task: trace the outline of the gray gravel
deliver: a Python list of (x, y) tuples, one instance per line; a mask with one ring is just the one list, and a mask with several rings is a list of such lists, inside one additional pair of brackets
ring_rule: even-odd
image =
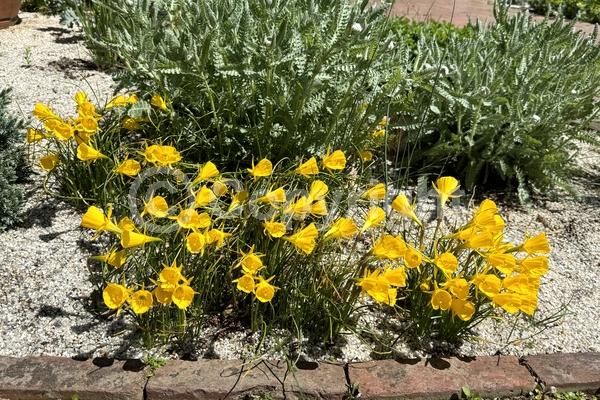
[[(0, 235), (0, 355), (21, 356), (27, 355), (94, 356), (98, 355), (143, 356), (149, 351), (140, 349), (139, 338), (131, 335), (127, 321), (110, 319), (95, 315), (91, 306), (92, 285), (88, 281), (86, 259), (93, 251), (93, 247), (79, 228), (80, 215), (69, 206), (43, 194), (39, 176), (25, 186), (27, 201), (22, 225)], [(477, 329), (478, 337), (457, 351), (467, 355), (493, 354), (497, 352), (521, 354), (563, 351), (600, 351), (600, 334), (597, 327), (600, 320), (600, 282), (597, 278), (600, 265), (600, 156), (584, 145), (580, 161), (587, 173), (572, 180), (580, 199), (568, 195), (525, 208), (512, 207), (502, 209), (509, 226), (508, 235), (517, 240), (526, 232), (546, 231), (552, 244), (551, 271), (543, 280), (538, 318), (548, 317), (568, 303), (565, 316), (554, 326), (531, 339), (526, 338), (537, 331), (521, 321), (503, 320), (485, 322)], [(80, 36), (59, 25), (57, 19), (24, 13), (22, 24), (0, 32), (0, 86), (14, 86), (12, 110), (27, 117), (36, 101), (48, 102), (60, 113), (71, 113), (73, 109), (72, 95), (80, 88), (105, 96), (111, 92), (113, 81), (108, 75), (94, 70)], [(200, 342), (183, 351), (196, 356), (235, 358), (251, 356), (260, 339), (260, 334), (211, 326), (206, 330)], [(350, 360), (363, 360), (371, 357), (372, 345), (348, 334), (335, 349), (326, 351), (316, 348), (309, 351), (316, 357)], [(277, 355), (285, 332), (276, 332), (265, 341)], [(412, 350), (404, 340), (394, 347), (400, 356), (423, 355)], [(153, 354), (168, 357), (174, 356), (166, 348), (154, 349)], [(372, 324), (374, 316), (366, 316), (364, 324)]]

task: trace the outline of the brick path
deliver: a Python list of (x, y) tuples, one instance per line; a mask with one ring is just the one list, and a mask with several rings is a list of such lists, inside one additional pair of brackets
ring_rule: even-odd
[[(470, 20), (493, 21), (493, 0), (456, 0), (456, 4), (454, 5), (454, 0), (397, 0), (392, 11), (392, 15), (404, 15), (412, 19), (419, 20), (433, 19), (435, 20), (452, 21), (455, 25), (462, 26), (466, 25)], [(593, 31), (594, 25), (589, 23), (577, 22), (575, 26), (577, 29), (589, 33)], [(544, 18), (539, 16), (533, 16), (537, 20), (541, 20)], [(511, 12), (519, 12), (516, 8)], [(452, 17), (452, 12), (454, 6), (454, 16)]]

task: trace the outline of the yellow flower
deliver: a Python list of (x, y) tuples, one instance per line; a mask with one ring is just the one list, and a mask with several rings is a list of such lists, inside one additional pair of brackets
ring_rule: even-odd
[(407, 278), (406, 271), (404, 267), (398, 267), (394, 269), (388, 268), (384, 269), (383, 277), (388, 281), (390, 285), (398, 287), (405, 287)]
[(139, 233), (132, 231), (124, 230), (121, 234), (121, 239), (120, 243), (123, 248), (129, 248), (146, 245), (147, 243), (161, 241), (161, 239), (159, 238), (149, 236)]
[(74, 99), (77, 105), (80, 105), (89, 101), (89, 99), (86, 93), (82, 91), (75, 92)]
[(330, 154), (329, 150), (323, 159), (322, 163), (325, 169), (332, 170), (340, 171), (344, 169), (346, 165), (346, 159), (344, 154), (341, 150), (337, 150)]
[(108, 264), (116, 268), (122, 267), (125, 263), (127, 259), (127, 253), (123, 250), (119, 251), (113, 250), (108, 253), (103, 255), (90, 257), (91, 259), (103, 262)]
[(53, 119), (59, 119), (59, 117), (54, 113), (50, 107), (42, 103), (36, 103), (32, 112), (32, 115), (42, 122)]
[(130, 231), (135, 230), (135, 225), (133, 221), (128, 217), (123, 217), (118, 223), (118, 228), (122, 230), (126, 230)]
[(80, 117), (88, 117), (97, 118), (100, 116), (96, 113), (96, 109), (94, 104), (88, 101), (86, 101), (79, 104), (78, 103), (77, 110)]
[(477, 288), (481, 292), (487, 296), (492, 298), (500, 292), (502, 286), (502, 282), (496, 275), (488, 274), (476, 274), (471, 281)]
[(140, 172), (141, 166), (139, 162), (133, 159), (126, 159), (116, 168), (116, 172), (123, 175), (134, 177)]
[(545, 233), (541, 233), (536, 236), (532, 237), (525, 240), (521, 247), (521, 249), (528, 253), (529, 255), (538, 254), (545, 254), (550, 252), (549, 244)]
[(451, 292), (455, 296), (460, 299), (464, 300), (468, 297), (469, 291), (469, 283), (463, 278), (454, 278), (447, 281), (443, 284), (445, 289)]
[(382, 138), (385, 137), (385, 133), (386, 133), (385, 129), (377, 129), (371, 133), (371, 138), (376, 139)]
[(421, 221), (419, 220), (414, 211), (414, 206), (410, 204), (408, 198), (403, 194), (399, 194), (393, 201), (391, 207), (397, 212), (402, 215), (411, 219), (419, 225), (422, 225)]
[(538, 300), (537, 293), (529, 293), (531, 294), (521, 295), (520, 298), (520, 303), (519, 309), (523, 312), (531, 316), (535, 313), (537, 306)]
[(163, 111), (168, 111), (168, 108), (165, 99), (159, 94), (154, 94), (151, 99), (150, 103), (151, 105), (160, 109)]
[(372, 160), (373, 158), (373, 154), (371, 151), (367, 150), (361, 150), (357, 152), (359, 156), (363, 162), (368, 162)]
[(323, 181), (319, 180), (314, 180), (311, 184), (308, 196), (309, 201), (316, 201), (324, 199), (329, 191), (328, 187)]
[(79, 131), (83, 131), (89, 134), (93, 134), (97, 132), (99, 128), (98, 122), (95, 118), (89, 117), (82, 117), (77, 120), (77, 127), (76, 127)]
[(458, 260), (453, 254), (449, 252), (445, 252), (437, 256), (434, 260), (434, 264), (440, 269), (447, 274), (450, 275), (455, 271), (458, 265)]
[(141, 215), (149, 214), (153, 217), (158, 218), (163, 218), (167, 216), (169, 207), (166, 200), (161, 196), (153, 196), (148, 203), (146, 203), (143, 211)]
[(385, 211), (380, 207), (372, 207), (368, 212), (364, 223), (360, 231), (363, 232), (373, 227), (380, 225), (385, 219)]
[(384, 183), (379, 183), (369, 189), (363, 194), (363, 198), (366, 198), (370, 200), (381, 200), (385, 199), (386, 195), (386, 188)]
[(252, 246), (247, 254), (241, 251), (242, 257), (239, 263), (241, 265), (244, 272), (254, 275), (264, 266), (261, 258), (264, 257), (264, 254), (254, 252), (254, 246)]
[(524, 259), (520, 261), (520, 272), (527, 275), (534, 277), (540, 277), (544, 275), (548, 272), (548, 258), (545, 256), (539, 256), (535, 257), (529, 257)]
[(72, 138), (74, 134), (74, 130), (72, 126), (70, 124), (63, 122), (57, 122), (53, 127), (52, 132), (56, 138), (62, 141), (66, 141)]
[(81, 141), (77, 148), (77, 158), (83, 161), (94, 161), (100, 158), (106, 158), (106, 156), (96, 149)]
[(389, 125), (389, 118), (387, 116), (383, 116), (381, 120), (379, 121), (378, 125), (385, 128), (386, 127)]
[(287, 202), (285, 190), (281, 187), (271, 191), (270, 191), (263, 196), (259, 198), (259, 201), (266, 203), (270, 203), (272, 204), (284, 202)]
[(451, 306), (452, 300), (452, 296), (447, 291), (438, 288), (434, 290), (430, 303), (433, 309), (436, 310), (440, 309), (441, 310), (448, 310)]
[(29, 128), (28, 127), (27, 132), (26, 140), (29, 144), (37, 142), (45, 138), (45, 137), (44, 133), (39, 130), (33, 128)]
[(487, 262), (493, 267), (506, 275), (510, 275), (516, 267), (516, 260), (513, 254), (496, 253), (492, 253), (487, 256)]
[(378, 258), (383, 259), (395, 260), (405, 256), (407, 250), (407, 246), (405, 242), (399, 237), (395, 237), (388, 234), (383, 234), (379, 239), (374, 245), (373, 250), (373, 255)]
[(516, 314), (519, 310), (521, 306), (522, 302), (521, 303), (521, 298), (518, 294), (510, 293), (501, 293), (493, 296), (493, 303), (499, 306), (509, 313), (512, 314)]
[(48, 154), (48, 155), (41, 157), (39, 162), (42, 169), (43, 169), (48, 172), (53, 170), (58, 164), (59, 160), (59, 156), (56, 154)]
[(510, 291), (515, 292), (521, 294), (529, 294), (533, 292), (537, 292), (539, 288), (540, 282), (540, 278), (523, 274), (505, 278), (502, 282), (503, 287)]
[(82, 218), (81, 226), (86, 228), (93, 229), (99, 232), (106, 230), (118, 234), (122, 233), (120, 228), (119, 228), (110, 220), (111, 212), (109, 209), (108, 214), (109, 215), (105, 215), (103, 211), (97, 207), (93, 206), (90, 206)]
[(316, 157), (311, 157), (305, 162), (300, 164), (298, 168), (294, 171), (297, 173), (307, 178), (313, 175), (315, 175), (319, 173), (317, 162), (315, 158)]
[(168, 289), (161, 286), (157, 286), (152, 292), (158, 302), (164, 305), (168, 305), (172, 303), (172, 296), (174, 289)]
[(284, 237), (284, 239), (292, 243), (298, 250), (303, 252), (308, 255), (313, 251), (316, 244), (316, 239), (318, 235), (318, 231), (314, 223), (311, 224), (294, 234), (288, 237)]
[(206, 206), (217, 199), (213, 191), (204, 185), (196, 192), (195, 197), (195, 207), (202, 207)]
[(475, 308), (472, 302), (462, 299), (453, 299), (451, 305), (451, 309), (454, 315), (458, 316), (460, 320), (466, 321), (470, 320), (474, 314)]
[(195, 293), (193, 289), (189, 286), (185, 285), (178, 285), (173, 292), (171, 297), (174, 304), (180, 309), (185, 309), (190, 306), (193, 300)]
[(143, 314), (147, 312), (152, 308), (153, 304), (153, 300), (152, 293), (146, 290), (142, 289), (137, 291), (133, 293), (129, 299), (129, 303), (132, 309), (135, 314), (139, 315)]
[(134, 104), (138, 102), (138, 98), (136, 94), (126, 95), (128, 94), (123, 94), (115, 97), (106, 105), (106, 109), (110, 109), (116, 107), (122, 107), (126, 106), (130, 104)]
[(347, 218), (341, 217), (336, 220), (332, 225), (328, 231), (324, 235), (324, 240), (330, 237), (334, 239), (349, 239), (355, 236), (359, 232), (358, 228), (351, 218)]
[(186, 247), (189, 252), (195, 254), (199, 253), (203, 254), (206, 244), (206, 240), (205, 235), (198, 232), (192, 232), (187, 236), (186, 241)]
[(258, 277), (258, 282), (255, 287), (255, 297), (261, 302), (267, 302), (271, 301), (274, 296), (275, 292), (277, 288), (269, 283), (275, 276), (273, 276), (266, 280), (262, 277)]
[(325, 200), (318, 200), (311, 205), (311, 208), (310, 213), (314, 216), (325, 216), (328, 214), (326, 202)]
[(122, 121), (122, 125), (125, 129), (130, 131), (134, 131), (138, 130), (142, 128), (142, 126), (139, 121), (133, 118), (129, 117), (124, 117)]
[(261, 160), (258, 164), (254, 165), (254, 161), (252, 161), (252, 168), (247, 169), (253, 176), (255, 180), (261, 177), (267, 177), (271, 175), (273, 167), (271, 162), (266, 158)]
[(228, 190), (228, 188), (224, 181), (220, 180), (217, 180), (213, 182), (211, 189), (215, 195), (215, 196), (220, 197), (226, 194)]
[(397, 290), (390, 287), (390, 282), (382, 275), (381, 275), (379, 270), (376, 270), (371, 273), (365, 270), (363, 277), (358, 280), (356, 284), (357, 286), (361, 287), (362, 291), (371, 297), (377, 302), (387, 304), (391, 306), (394, 306), (396, 302)]
[(494, 247), (494, 238), (491, 233), (487, 232), (479, 232), (481, 233), (471, 235), (465, 244), (465, 247), (473, 249), (485, 249)]
[(449, 198), (459, 197), (453, 194), (458, 190), (460, 186), (458, 180), (453, 177), (448, 176), (439, 178), (433, 186), (437, 193), (440, 199), (440, 203), (442, 207), (445, 205)]
[(272, 218), (272, 220), (264, 222), (263, 224), (264, 228), (264, 232), (270, 236), (272, 238), (279, 238), (285, 235), (286, 231), (286, 227), (284, 223), (279, 222), (275, 222)]
[(233, 282), (237, 283), (236, 288), (241, 291), (247, 293), (253, 293), (255, 289), (255, 279), (253, 275), (249, 274), (245, 274), (240, 277), (232, 281)]
[(230, 205), (228, 211), (231, 211), (235, 209), (248, 199), (249, 195), (248, 191), (243, 190), (241, 191), (236, 193), (232, 196), (232, 200)]
[(287, 214), (291, 214), (293, 217), (302, 219), (306, 217), (311, 211), (312, 205), (310, 200), (306, 196), (302, 196), (297, 200), (289, 205), (284, 212)]
[(162, 287), (167, 289), (174, 290), (177, 285), (189, 285), (190, 281), (183, 276), (181, 272), (181, 267), (178, 267), (176, 261), (172, 261), (174, 262), (169, 266), (165, 264), (163, 269), (160, 273), (158, 282)]
[(227, 233), (221, 230), (217, 229), (210, 229), (206, 234), (206, 238), (207, 244), (211, 244), (215, 243), (217, 248), (221, 248), (224, 244), (225, 239), (233, 235), (231, 233)]
[(416, 268), (420, 266), (422, 262), (423, 256), (418, 250), (411, 246), (407, 246), (406, 253), (405, 251), (404, 258), (404, 264), (409, 268)]
[(120, 309), (124, 303), (129, 299), (130, 292), (125, 286), (118, 284), (113, 283), (109, 283), (103, 291), (102, 293), (104, 302), (107, 307), (112, 310), (116, 309)]
[(187, 209), (181, 210), (179, 214), (175, 217), (170, 217), (171, 219), (175, 219), (180, 227), (184, 229), (201, 229), (208, 228), (212, 222), (211, 218), (208, 214), (204, 212), (200, 214), (193, 208), (189, 208)]
[(179, 162), (182, 158), (180, 154), (173, 146), (161, 145), (151, 145), (145, 149), (144, 156), (146, 161), (154, 164), (161, 167), (171, 166), (173, 164)]
[(209, 161), (203, 165), (200, 169), (197, 176), (191, 184), (196, 184), (203, 181), (211, 179), (218, 176), (220, 173), (215, 164)]

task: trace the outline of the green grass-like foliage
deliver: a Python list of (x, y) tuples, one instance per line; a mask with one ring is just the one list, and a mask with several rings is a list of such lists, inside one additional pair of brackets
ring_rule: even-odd
[(117, 78), (121, 87), (136, 87), (148, 92), (158, 92), (167, 97), (173, 108), (173, 124), (166, 136), (175, 131), (178, 147), (195, 149), (197, 156), (191, 159), (202, 160), (207, 156), (235, 164), (250, 157), (295, 158), (302, 154), (324, 150), (328, 146), (345, 148), (365, 142), (365, 124), (374, 126), (378, 119), (367, 116), (384, 116), (389, 99), (404, 77), (402, 65), (394, 62), (395, 56), (406, 50), (403, 46), (389, 44), (393, 37), (386, 25), (386, 8), (370, 9), (366, 1), (356, 4), (343, 0), (219, 0), (199, 1), (183, 0), (174, 2), (138, 0), (127, 4), (114, 0), (97, 0), (89, 7), (78, 7), (77, 11), (91, 48), (99, 62), (106, 60), (121, 66)]
[(568, 18), (572, 19), (576, 18), (582, 21), (594, 23), (600, 23), (600, 0), (530, 0), (529, 3), (534, 12), (542, 14), (548, 14), (546, 13), (562, 15)]
[(518, 186), (522, 200), (532, 188), (541, 190), (564, 185), (572, 170), (577, 152), (577, 141), (597, 143), (596, 133), (587, 130), (588, 125), (598, 112), (594, 99), (599, 95), (600, 63), (600, 48), (594, 43), (596, 35), (590, 38), (571, 31), (573, 26), (562, 21), (536, 23), (526, 15), (508, 17), (505, 10), (498, 10), (497, 23), (486, 26), (476, 26), (476, 35), (451, 35), (443, 47), (423, 36), (419, 42), (412, 75), (413, 86), (404, 103), (399, 105), (400, 113), (397, 124), (401, 130), (396, 140), (397, 149), (404, 155), (404, 163), (425, 171), (438, 171), (441, 167), (448, 173), (455, 173), (470, 188), (479, 183), (490, 184), (501, 187)]
[(22, 147), (19, 146), (22, 135), (23, 122), (9, 114), (7, 108), (9, 101), (10, 89), (0, 90), (0, 232), (17, 221), (22, 202), (22, 192), (15, 186), (20, 174), (24, 169), (24, 158)]

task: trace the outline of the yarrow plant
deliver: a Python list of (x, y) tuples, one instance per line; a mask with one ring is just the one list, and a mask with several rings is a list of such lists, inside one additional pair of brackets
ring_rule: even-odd
[[(229, 171), (210, 160), (197, 164), (185, 162), (185, 149), (145, 138), (143, 128), (131, 131), (124, 125), (156, 124), (152, 117), (130, 121), (119, 108), (133, 107), (148, 98), (155, 114), (169, 106), (162, 96), (120, 95), (99, 112), (83, 93), (76, 94), (78, 116), (65, 120), (40, 103), (33, 110), (43, 126), (29, 131), (29, 142), (47, 141), (51, 153), (40, 158), (41, 166), (61, 179), (63, 171), (83, 171), (90, 177), (102, 176), (103, 190), (86, 209), (81, 224), (107, 243), (106, 252), (92, 257), (91, 272), (98, 278), (106, 308), (131, 315), (148, 338), (186, 335), (201, 327), (207, 316), (228, 312), (255, 331), (278, 327), (331, 342), (342, 329), (354, 329), (365, 306), (391, 308), (398, 319), (410, 322), (415, 334), (457, 341), (477, 323), (500, 312), (535, 314), (540, 278), (547, 272), (549, 245), (544, 234), (526, 238), (522, 244), (507, 243), (503, 235), (505, 224), (494, 201), (484, 200), (468, 222), (458, 227), (447, 226), (441, 217), (431, 222), (420, 216), (416, 201), (383, 182), (373, 182), (370, 175), (374, 165), (364, 152), (330, 149), (320, 154), (308, 155), (300, 161), (253, 159), (248, 166)], [(432, 186), (442, 212), (451, 198), (459, 197), (459, 183), (454, 177), (441, 177)], [(389, 121), (382, 119), (373, 135), (376, 140)]]

